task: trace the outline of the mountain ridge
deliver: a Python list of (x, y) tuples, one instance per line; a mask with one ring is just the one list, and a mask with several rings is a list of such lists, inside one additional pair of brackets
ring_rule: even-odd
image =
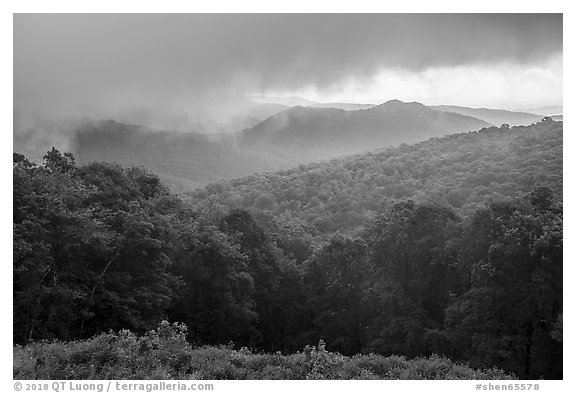
[(529, 125), (537, 122), (541, 120), (543, 116), (531, 113), (499, 109), (466, 107), (451, 105), (438, 105), (436, 106), (432, 106), (432, 108), (445, 112), (457, 113), (474, 117), (487, 122), (495, 126), (499, 126), (503, 124), (507, 124), (511, 126), (522, 125)]
[(221, 179), (225, 180), (252, 174), (286, 169), (293, 166), (337, 158), (403, 143), (412, 143), (453, 133), (477, 130), (490, 125), (484, 121), (468, 116), (440, 111), (416, 102), (407, 103), (397, 100), (391, 100), (371, 108), (356, 110), (294, 106), (268, 117), (255, 126), (239, 132), (210, 134), (152, 129), (148, 127), (105, 120), (89, 121), (74, 130), (68, 149), (75, 154), (79, 162), (104, 161), (116, 162), (122, 165), (138, 165), (143, 166), (160, 175), (174, 191), (183, 191), (193, 189)]
[(336, 108), (319, 108), (296, 106), (272, 116), (250, 129), (242, 131), (241, 144), (243, 148), (255, 150), (276, 150), (278, 155), (294, 154), (294, 150), (304, 160), (310, 159), (314, 154), (323, 159), (345, 154), (356, 153), (395, 144), (415, 142), (432, 137), (458, 132), (477, 130), (491, 124), (469, 116), (438, 111), (416, 102), (407, 103), (397, 100), (391, 100), (377, 106), (367, 109), (348, 111)]

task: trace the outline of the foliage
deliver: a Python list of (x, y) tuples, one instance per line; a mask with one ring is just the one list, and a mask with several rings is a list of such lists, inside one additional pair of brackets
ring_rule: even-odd
[(541, 185), (549, 186), (558, 200), (562, 196), (562, 122), (542, 122), (530, 126), (487, 128), (474, 132), (430, 139), (424, 142), (386, 149), (326, 162), (303, 165), (279, 172), (248, 176), (243, 178), (219, 182), (189, 194), (192, 203), (201, 207), (208, 201), (226, 206), (233, 200), (235, 208), (252, 209), (262, 207), (257, 199), (265, 196), (265, 209), (287, 221), (306, 223), (328, 237), (334, 232), (353, 233), (382, 208), (404, 198), (422, 202), (436, 203), (452, 208), (460, 215), (467, 216), (486, 203), (519, 197)]
[(405, 379), (515, 379), (512, 375), (496, 369), (478, 370), (436, 355), (426, 358), (417, 358), (410, 360), (396, 356), (387, 357), (372, 354), (349, 357), (337, 353), (326, 351), (322, 340), (317, 347), (306, 347), (303, 351), (290, 355), (255, 353), (245, 347), (237, 351), (230, 346), (210, 346), (192, 347), (185, 341), (186, 326), (163, 321), (158, 328), (140, 336), (126, 330), (104, 333), (86, 340), (65, 342), (39, 342), (14, 348), (13, 379), (33, 379), (56, 380), (77, 379), (85, 380), (94, 379), (205, 379), (209, 380), (222, 379)]
[[(27, 359), (39, 359), (38, 368), (64, 379), (70, 370), (83, 375), (116, 375), (115, 365), (126, 373), (122, 378), (137, 376), (240, 378), (398, 378), (469, 377), (475, 373), (446, 359), (483, 369), (496, 367), (524, 378), (562, 378), (562, 270), (563, 246), (562, 167), (562, 124), (549, 120), (529, 127), (492, 128), (320, 164), (214, 184), (189, 196), (173, 195), (156, 176), (141, 168), (99, 162), (77, 167), (74, 156), (51, 150), (40, 167), (19, 154), (13, 154), (13, 216), (14, 338), (18, 369), (33, 371)], [(156, 351), (149, 362), (124, 364), (116, 342), (133, 351), (145, 342)], [(168, 326), (149, 331), (165, 318), (187, 325), (186, 345), (183, 330), (171, 345), (161, 339)], [(275, 354), (256, 354), (215, 346), (232, 342), (236, 346)], [(302, 352), (302, 348), (322, 340), (328, 343)], [(77, 363), (97, 366), (97, 371), (75, 367)], [(133, 333), (105, 333), (129, 328)]]

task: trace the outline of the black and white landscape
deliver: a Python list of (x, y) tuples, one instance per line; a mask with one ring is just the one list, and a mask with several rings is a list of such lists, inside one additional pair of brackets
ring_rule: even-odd
[(563, 189), (562, 14), (14, 14), (13, 247), (14, 379), (563, 379)]

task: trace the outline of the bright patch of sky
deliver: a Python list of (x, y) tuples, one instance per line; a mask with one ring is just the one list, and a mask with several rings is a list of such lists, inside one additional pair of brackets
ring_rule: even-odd
[(255, 92), (255, 95), (282, 96), (297, 96), (321, 102), (346, 102), (379, 104), (391, 99), (399, 99), (405, 101), (416, 101), (429, 105), (445, 104), (476, 107), (494, 107), (512, 109), (562, 104), (563, 65), (561, 54), (556, 54), (543, 61), (530, 64), (505, 63), (497, 64), (477, 64), (457, 66), (448, 66), (428, 68), (421, 71), (411, 71), (404, 69), (383, 69), (372, 77), (362, 79), (351, 78), (327, 88), (320, 89), (314, 86), (293, 90)]

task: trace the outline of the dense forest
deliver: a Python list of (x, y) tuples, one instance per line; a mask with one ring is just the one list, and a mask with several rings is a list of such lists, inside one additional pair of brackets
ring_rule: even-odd
[(127, 167), (99, 161), (77, 166), (73, 155), (52, 149), (38, 166), (15, 152), (13, 163), (14, 342), (31, 348), (43, 339), (74, 339), (107, 340), (105, 332), (127, 329), (143, 336), (165, 319), (187, 325), (186, 340), (194, 347), (232, 343), (233, 347), (291, 355), (323, 340), (322, 349), (346, 356), (404, 356), (410, 359), (445, 359), (467, 363), (472, 369), (497, 367), (521, 378), (562, 378), (562, 219), (562, 123), (547, 119), (528, 127), (494, 127), (326, 162), (215, 183), (185, 196), (171, 193), (158, 176), (141, 167)]
[(302, 222), (308, 224), (312, 233), (350, 232), (360, 227), (380, 209), (391, 206), (397, 199), (408, 198), (420, 202), (431, 202), (452, 208), (462, 216), (467, 217), (485, 203), (521, 197), (540, 183), (551, 188), (556, 198), (562, 199), (562, 123), (548, 120), (529, 126), (510, 127), (506, 126), (485, 128), (477, 132), (457, 134), (442, 138), (434, 138), (412, 145), (403, 144), (399, 146), (321, 163), (302, 165), (286, 171), (254, 175), (229, 181), (222, 181), (188, 194), (194, 205), (224, 205), (230, 208), (254, 208), (295, 223)]

